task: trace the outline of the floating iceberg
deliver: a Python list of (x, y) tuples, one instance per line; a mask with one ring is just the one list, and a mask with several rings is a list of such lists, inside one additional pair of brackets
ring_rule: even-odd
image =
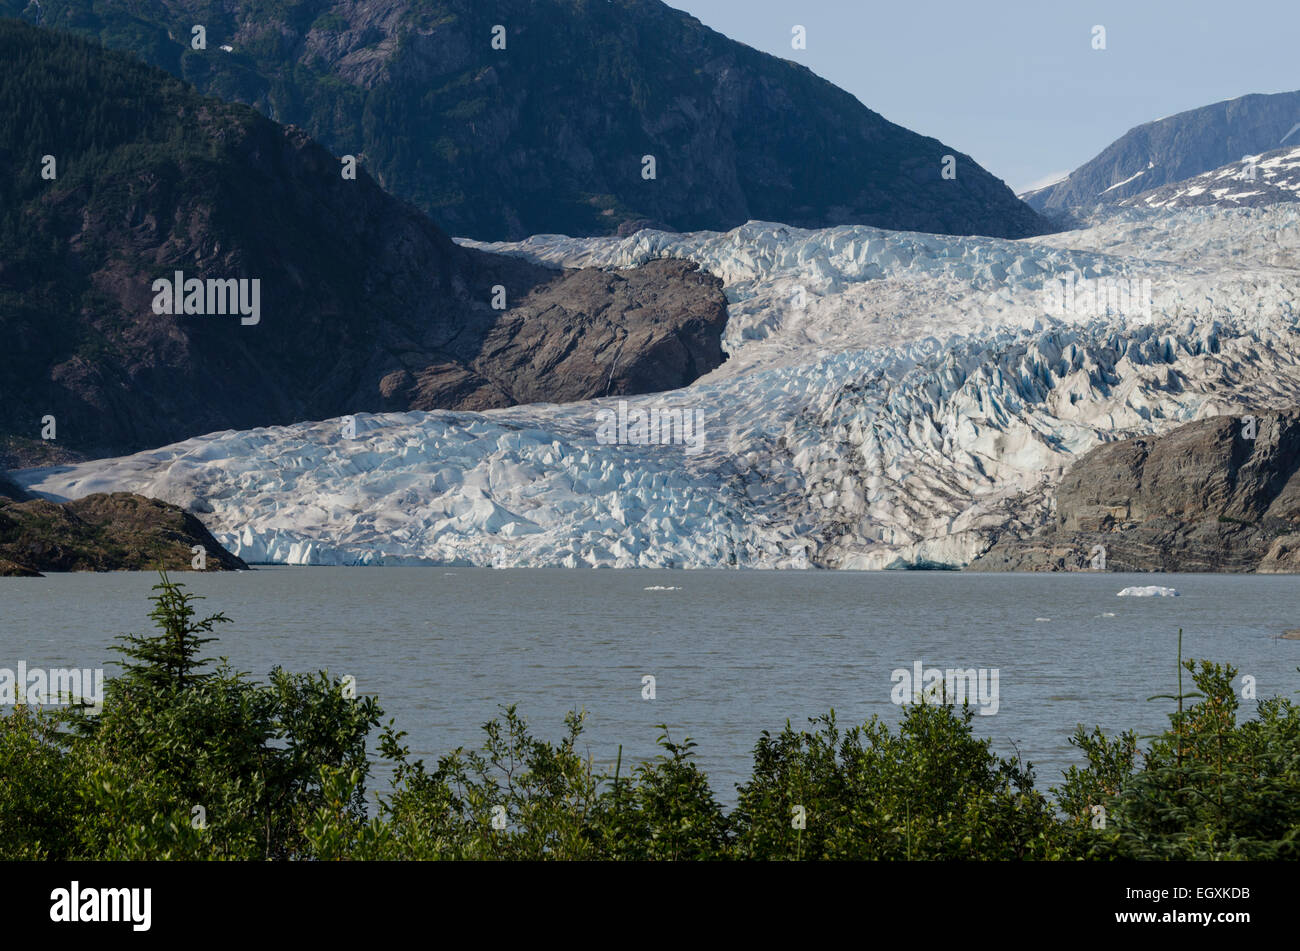
[(1154, 586), (1134, 586), (1128, 587), (1118, 592), (1117, 597), (1176, 597), (1181, 595), (1174, 587)]

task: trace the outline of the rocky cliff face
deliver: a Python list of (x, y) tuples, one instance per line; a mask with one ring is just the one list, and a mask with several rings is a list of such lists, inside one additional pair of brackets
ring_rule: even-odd
[[(129, 0), (0, 0), (0, 12), (91, 35), (179, 75), (212, 96), (249, 103), (276, 121), (298, 124), (337, 154), (358, 154), (387, 190), (412, 202), (452, 234), (487, 240), (514, 239), (537, 233), (610, 234), (638, 218), (664, 222), (676, 228), (725, 230), (755, 218), (814, 228), (855, 222), (900, 230), (1021, 237), (1051, 229), (1000, 181), (955, 148), (893, 124), (800, 65), (758, 52), (704, 27), (697, 19), (655, 0), (317, 0), (281, 3), (246, 0), (163, 0), (145, 5)], [(190, 48), (194, 24), (206, 26), (206, 50)], [(944, 155), (955, 157), (956, 179), (941, 177)]]
[(234, 570), (248, 568), (243, 561), (226, 551), (193, 515), (164, 502), (127, 493), (97, 493), (70, 502), (56, 503), (41, 499), (16, 501), (0, 496), (0, 575), (34, 575), (42, 572), (128, 570), (192, 570), (193, 546), (202, 546), (205, 552), (205, 570)]
[(720, 280), (683, 261), (661, 260), (622, 272), (589, 268), (548, 277), (514, 307), (493, 321), (482, 337), (461, 337), (446, 347), (450, 360), (413, 371), (399, 370), (380, 381), (387, 399), (420, 410), (441, 408), (480, 410), (533, 402), (568, 402), (613, 394), (640, 394), (671, 390), (710, 371), (722, 362), (720, 340), (728, 317)]
[(1005, 537), (969, 567), (974, 570), (1251, 571), (1274, 572), (1300, 571), (1300, 410), (1249, 417), (1218, 417), (1191, 423), (1158, 438), (1129, 439), (1100, 446), (1085, 455), (1066, 474), (1057, 490), (1054, 521), (1023, 538)]
[[(622, 273), (563, 271), (456, 245), (417, 210), (386, 195), (361, 167), (354, 181), (343, 176), (343, 164), (298, 130), (281, 128), (246, 107), (206, 100), (166, 74), (79, 40), (0, 20), (0, 152), (25, 174), (0, 177), (0, 403), (0, 435), (40, 440), (50, 417), (56, 443), (94, 456), (137, 450), (208, 432), (331, 418), (351, 413), (413, 409), (475, 409), (671, 389), (721, 364), (726, 302), (719, 281), (686, 264), (669, 262)], [(157, 313), (158, 280), (170, 280), (203, 281), (197, 313)], [(257, 291), (257, 314), (215, 312), (212, 282), (231, 280)]]

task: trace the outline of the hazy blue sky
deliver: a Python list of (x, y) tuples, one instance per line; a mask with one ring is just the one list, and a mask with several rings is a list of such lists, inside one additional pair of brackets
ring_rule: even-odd
[[(997, 0), (987, 3), (946, 0), (797, 0), (666, 0), (720, 32), (756, 48), (804, 64), (891, 121), (936, 138), (967, 154), (1018, 191), (1073, 170), (1133, 126), (1184, 110), (1254, 92), (1268, 93), (1300, 89), (1300, 0), (1237, 2), (1127, 0), (1123, 2), (1071, 2), (1067, 0)], [(791, 49), (792, 25), (806, 26), (807, 50)], [(1106, 27), (1107, 50), (1094, 51), (1091, 43), (1094, 24)]]

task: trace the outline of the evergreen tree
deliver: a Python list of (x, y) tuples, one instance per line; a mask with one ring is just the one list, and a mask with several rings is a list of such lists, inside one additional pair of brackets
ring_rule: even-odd
[(194, 687), (208, 681), (214, 675), (200, 672), (211, 660), (198, 656), (202, 646), (217, 639), (201, 635), (213, 633), (215, 624), (231, 621), (222, 612), (197, 620), (193, 602), (202, 598), (184, 590), (184, 585), (170, 581), (165, 572), (160, 572), (160, 581), (152, 587), (156, 594), (150, 596), (155, 605), (150, 615), (161, 633), (150, 636), (131, 634), (119, 636), (124, 645), (110, 648), (130, 659), (121, 664), (126, 684), (158, 689)]

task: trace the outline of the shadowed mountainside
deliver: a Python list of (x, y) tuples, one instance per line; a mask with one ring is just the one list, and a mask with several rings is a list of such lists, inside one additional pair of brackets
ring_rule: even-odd
[[(737, 43), (657, 0), (298, 0), (157, 0), (148, 4), (119, 0), (0, 0), (0, 13), (94, 36), (111, 47), (130, 51), (220, 98), (248, 103), (276, 121), (297, 124), (338, 154), (357, 154), (388, 191), (412, 202), (450, 233), (486, 240), (517, 239), (536, 233), (607, 234), (640, 219), (660, 220), (679, 230), (726, 230), (755, 218), (814, 228), (855, 222), (892, 229), (1017, 238), (1052, 229), (995, 177), (953, 147), (893, 124), (806, 68)], [(944, 155), (956, 157), (956, 179), (940, 176)], [(195, 24), (205, 27), (206, 50), (191, 49)], [(643, 178), (643, 156), (655, 157), (655, 178)]]
[[(680, 262), (662, 261), (627, 271), (561, 271), (458, 246), (416, 210), (384, 193), (361, 168), (353, 181), (343, 177), (341, 162), (296, 129), (279, 127), (247, 107), (206, 99), (165, 73), (72, 37), (0, 19), (0, 163), (24, 173), (0, 178), (0, 419), (0, 436), (39, 440), (47, 416), (54, 417), (58, 445), (82, 454), (116, 455), (210, 432), (330, 418), (350, 413), (444, 408), (478, 410), (530, 401), (558, 401), (679, 388), (721, 363), (726, 304), (720, 281)], [(258, 314), (155, 313), (155, 280), (246, 280), (258, 293)], [(212, 287), (195, 301), (213, 310)]]

